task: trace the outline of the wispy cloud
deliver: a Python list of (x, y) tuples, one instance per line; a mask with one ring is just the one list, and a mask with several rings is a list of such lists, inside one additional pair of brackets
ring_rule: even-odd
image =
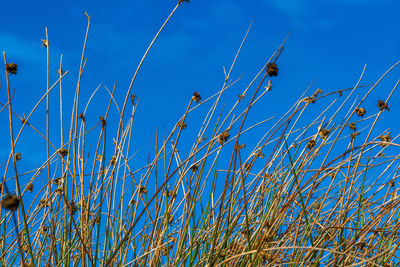
[(26, 61), (26, 60), (30, 61), (34, 63), (40, 62), (42, 58), (40, 48), (41, 50), (40, 41), (39, 39), (37, 43), (29, 40), (26, 40), (18, 36), (12, 34), (6, 33), (0, 33), (0, 49), (5, 52), (9, 58), (14, 58), (21, 61)]

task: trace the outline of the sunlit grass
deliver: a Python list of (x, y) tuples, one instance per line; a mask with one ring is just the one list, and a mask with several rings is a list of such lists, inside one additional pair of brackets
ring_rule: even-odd
[[(388, 129), (379, 129), (378, 123), (389, 109), (390, 99), (399, 82), (368, 111), (365, 107), (365, 101), (396, 64), (372, 84), (360, 85), (365, 69), (361, 72), (356, 84), (330, 92), (311, 87), (282, 115), (247, 125), (253, 107), (262, 104), (268, 108), (269, 94), (279, 73), (279, 58), (284, 51), (285, 40), (243, 88), (238, 85), (239, 78), (231, 75), (246, 38), (246, 33), (230, 68), (225, 70), (222, 88), (210, 97), (197, 92), (187, 96), (188, 103), (177, 103), (187, 109), (168, 134), (160, 134), (157, 127), (148, 155), (148, 162), (139, 167), (133, 162), (136, 154), (132, 144), (132, 131), (140, 131), (133, 122), (139, 99), (130, 92), (142, 64), (156, 39), (177, 8), (186, 1), (179, 1), (147, 49), (133, 77), (124, 99), (114, 99), (116, 84), (112, 90), (104, 89), (108, 94), (107, 105), (101, 110), (96, 109), (97, 121), (88, 120), (88, 111), (92, 98), (84, 104), (80, 100), (80, 82), (86, 62), (85, 49), (90, 27), (90, 16), (85, 13), (88, 23), (70, 121), (63, 113), (63, 97), (66, 91), (62, 83), (70, 73), (63, 70), (62, 57), (57, 78), (52, 78), (47, 64), (47, 87), (41, 99), (31, 103), (32, 110), (25, 116), (13, 112), (12, 83), (18, 76), (18, 65), (8, 61), (4, 51), (5, 82), (0, 89), (7, 94), (8, 103), (2, 104), (1, 112), (8, 113), (9, 121), (1, 124), (10, 128), (10, 154), (1, 166), (5, 176), (1, 185), (0, 262), (5, 266), (50, 266), (282, 266), (392, 266), (398, 263), (399, 229), (398, 167), (397, 136)], [(37, 134), (32, 140), (45, 140), (46, 160), (30, 172), (20, 173), (19, 168), (25, 157), (24, 152), (15, 151), (24, 128), (32, 128)], [(31, 124), (31, 118), (46, 101), (46, 114), (41, 115), (46, 125), (44, 133)], [(49, 114), (57, 113), (60, 132), (52, 131)], [(47, 37), (42, 41), (49, 62), (50, 43)], [(50, 110), (53, 99), (60, 99), (60, 110)], [(235, 89), (241, 92), (237, 95), (230, 93)], [(98, 87), (92, 96), (104, 87)]]

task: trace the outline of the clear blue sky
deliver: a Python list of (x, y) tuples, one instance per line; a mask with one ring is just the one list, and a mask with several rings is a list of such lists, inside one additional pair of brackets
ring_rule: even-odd
[[(284, 39), (290, 33), (286, 47), (278, 62), (280, 71), (270, 95), (274, 99), (280, 99), (281, 104), (266, 110), (260, 119), (279, 114), (291, 106), (304, 90), (315, 80), (314, 87), (329, 91), (350, 87), (355, 84), (365, 63), (367, 67), (364, 83), (373, 82), (400, 57), (400, 35), (399, 18), (400, 2), (387, 0), (336, 0), (306, 1), (284, 0), (275, 1), (261, 0), (244, 1), (240, 0), (204, 1), (192, 0), (180, 7), (152, 49), (133, 88), (133, 93), (141, 97), (136, 120), (139, 136), (145, 145), (136, 144), (138, 149), (145, 149), (155, 132), (156, 125), (165, 126), (167, 133), (185, 109), (189, 98), (194, 91), (199, 91), (204, 98), (218, 91), (224, 79), (223, 66), (229, 67), (244, 34), (253, 18), (254, 22), (232, 77), (236, 78), (243, 74), (243, 84), (247, 84)], [(60, 55), (63, 54), (64, 69), (71, 72), (65, 80), (64, 97), (71, 102), (73, 97), (86, 24), (85, 11), (93, 16), (87, 46), (87, 63), (82, 84), (82, 102), (86, 102), (93, 91), (100, 83), (111, 89), (114, 82), (118, 82), (116, 97), (120, 104), (136, 67), (147, 46), (166, 17), (176, 4), (177, 0), (154, 1), (142, 0), (118, 1), (0, 1), (0, 51), (6, 51), (8, 60), (19, 64), (18, 75), (14, 76), (12, 82), (15, 89), (14, 108), (19, 114), (28, 113), (45, 90), (46, 51), (41, 46), (41, 39), (45, 39), (45, 26), (49, 31), (51, 63), (51, 82), (56, 80)], [(400, 97), (396, 93), (390, 104), (392, 116), (399, 112)], [(0, 102), (6, 103), (3, 74)], [(31, 151), (37, 153), (42, 144), (29, 144)], [(7, 124), (6, 112), (1, 113), (2, 126)], [(384, 94), (386, 96), (393, 84), (391, 79)], [(2, 140), (1, 144), (4, 148), (9, 146), (8, 140)], [(6, 149), (1, 152), (2, 159), (10, 152)], [(396, 70), (392, 76), (395, 81), (400, 74)], [(8, 129), (3, 127), (1, 134), (8, 135)], [(40, 115), (35, 120), (40, 125)], [(93, 112), (94, 119), (99, 117)]]

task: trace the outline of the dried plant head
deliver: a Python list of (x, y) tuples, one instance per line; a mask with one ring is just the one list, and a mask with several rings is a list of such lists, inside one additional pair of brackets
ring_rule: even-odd
[(198, 164), (194, 164), (189, 168), (194, 172), (198, 171)]
[(64, 148), (60, 148), (58, 151), (59, 154), (63, 157), (67, 155), (68, 155), (68, 150)]
[(19, 152), (15, 153), (14, 157), (15, 155), (15, 160), (17, 161), (21, 160), (22, 156), (21, 158), (21, 154), (22, 153)]
[(377, 104), (377, 105), (380, 109), (382, 111), (386, 109), (386, 110), (390, 111), (390, 110), (387, 103), (385, 101), (379, 100)]
[(356, 131), (356, 124), (354, 123), (350, 123), (349, 126), (350, 129), (354, 131)]
[(194, 92), (192, 97), (193, 101), (197, 102), (198, 104), (200, 102), (201, 98), (200, 93), (196, 91), (197, 92)]
[(99, 117), (102, 127), (105, 127), (106, 125), (106, 121), (104, 116), (101, 116)]
[(272, 62), (268, 64), (266, 70), (267, 74), (271, 77), (273, 76), (277, 76), (278, 74), (278, 69), (277, 64)]
[(116, 156), (112, 156), (110, 161), (110, 165), (115, 165), (117, 161), (117, 157)]
[(33, 192), (33, 185), (34, 184), (30, 183), (26, 186), (26, 190), (30, 192)]
[(222, 145), (227, 141), (230, 136), (229, 132), (230, 131), (226, 130), (220, 134), (218, 138), (218, 142)]
[(132, 94), (130, 95), (131, 99), (132, 105), (135, 106), (135, 99), (138, 97), (134, 94)]
[(319, 135), (320, 135), (322, 139), (326, 139), (328, 136), (330, 132), (331, 131), (324, 128), (323, 128), (319, 131)]
[(363, 107), (359, 108), (356, 108), (355, 111), (358, 116), (363, 117), (366, 113), (366, 112), (365, 108), (361, 108)]
[(74, 201), (70, 201), (69, 205), (68, 209), (69, 207), (69, 211), (72, 216), (76, 213), (77, 209), (77, 207)]
[(235, 150), (239, 150), (245, 148), (245, 144), (236, 144), (234, 148)]
[(49, 44), (49, 43), (48, 39), (41, 39), (41, 47), (43, 47), (47, 48)]
[(178, 122), (177, 126), (181, 128), (181, 129), (185, 129), (187, 126), (187, 124), (183, 121), (185, 120), (182, 120)]
[(323, 92), (319, 87), (313, 94), (311, 97), (314, 98), (318, 96), (318, 95), (323, 93)]
[(314, 98), (312, 97), (307, 97), (303, 99), (302, 98), (301, 102), (305, 102), (309, 104), (311, 103), (315, 103), (316, 102)]
[[(377, 138), (381, 139), (382, 142), (390, 142), (391, 140), (391, 138), (390, 133), (385, 134), (387, 135), (382, 135)], [(379, 145), (382, 147), (388, 146), (386, 145), (388, 144), (383, 143)]]
[(309, 140), (307, 143), (307, 148), (311, 149), (315, 147), (316, 143), (316, 141), (312, 139), (313, 140)]
[(3, 208), (10, 211), (14, 211), (18, 208), (20, 200), (19, 199), (15, 194), (10, 194), (3, 197), (3, 198), (0, 203), (2, 208)]
[(356, 137), (357, 136), (361, 134), (359, 132), (355, 132), (350, 135), (351, 141), (354, 141)]
[(78, 118), (82, 119), (83, 122), (85, 122), (85, 117), (83, 113), (80, 113), (78, 116)]
[(147, 194), (147, 190), (145, 186), (139, 186), (138, 191), (140, 192), (138, 193)]
[(7, 63), (6, 66), (6, 72), (7, 72), (12, 75), (15, 74), (17, 74), (17, 71), (18, 65), (14, 63)]

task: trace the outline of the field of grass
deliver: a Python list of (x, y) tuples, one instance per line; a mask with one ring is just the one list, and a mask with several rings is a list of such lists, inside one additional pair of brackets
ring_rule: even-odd
[[(148, 153), (148, 162), (138, 167), (134, 162), (136, 153), (132, 146), (132, 132), (144, 129), (135, 129), (134, 119), (140, 99), (133, 94), (134, 82), (153, 44), (176, 10), (184, 2), (180, 0), (149, 46), (135, 72), (124, 99), (114, 99), (115, 87), (109, 91), (108, 105), (97, 111), (97, 121), (90, 120), (87, 111), (92, 99), (83, 104), (80, 100), (80, 82), (86, 64), (85, 49), (92, 19), (86, 14), (88, 24), (70, 119), (63, 114), (63, 96), (74, 91), (63, 87), (63, 81), (70, 73), (63, 70), (61, 57), (58, 79), (51, 81), (49, 68), (46, 76), (47, 86), (42, 98), (27, 106), (32, 109), (24, 115), (13, 113), (14, 80), (18, 79), (18, 62), (13, 62), (3, 51), (4, 65), (0, 93), (6, 95), (8, 102), (2, 104), (0, 111), (10, 119), (0, 123), (10, 131), (10, 147), (4, 148), (10, 156), (1, 160), (1, 169), (4, 173), (1, 185), (0, 236), (0, 263), (4, 266), (340, 266), (397, 266), (399, 262), (400, 233), (398, 183), (399, 159), (397, 137), (383, 122), (390, 107), (390, 100), (398, 85), (399, 80), (371, 106), (369, 97), (391, 73), (398, 62), (371, 84), (362, 84), (363, 70), (355, 84), (329, 92), (311, 86), (284, 114), (274, 114), (272, 110), (266, 119), (254, 122), (252, 110), (258, 105), (268, 106), (269, 101), (279, 102), (285, 99), (270, 99), (268, 95), (274, 88), (274, 80), (279, 78), (279, 58), (285, 51), (285, 39), (246, 86), (240, 87), (240, 95), (230, 93), (237, 85), (240, 78), (230, 76), (246, 39), (246, 33), (230, 68), (226, 69), (220, 90), (211, 95), (195, 92), (187, 95), (187, 103), (178, 103), (187, 109), (168, 134), (163, 133), (157, 128)], [(21, 173), (20, 167), (27, 155), (17, 150), (22, 132), (31, 128), (36, 134), (30, 138), (45, 140), (47, 157), (37, 168)], [(42, 116), (46, 131), (41, 131), (30, 120), (38, 111), (38, 107), (45, 107)], [(53, 131), (50, 114), (57, 114), (60, 132)], [(41, 42), (49, 58), (50, 41), (46, 38)], [(60, 110), (51, 110), (53, 99), (60, 101)]]

